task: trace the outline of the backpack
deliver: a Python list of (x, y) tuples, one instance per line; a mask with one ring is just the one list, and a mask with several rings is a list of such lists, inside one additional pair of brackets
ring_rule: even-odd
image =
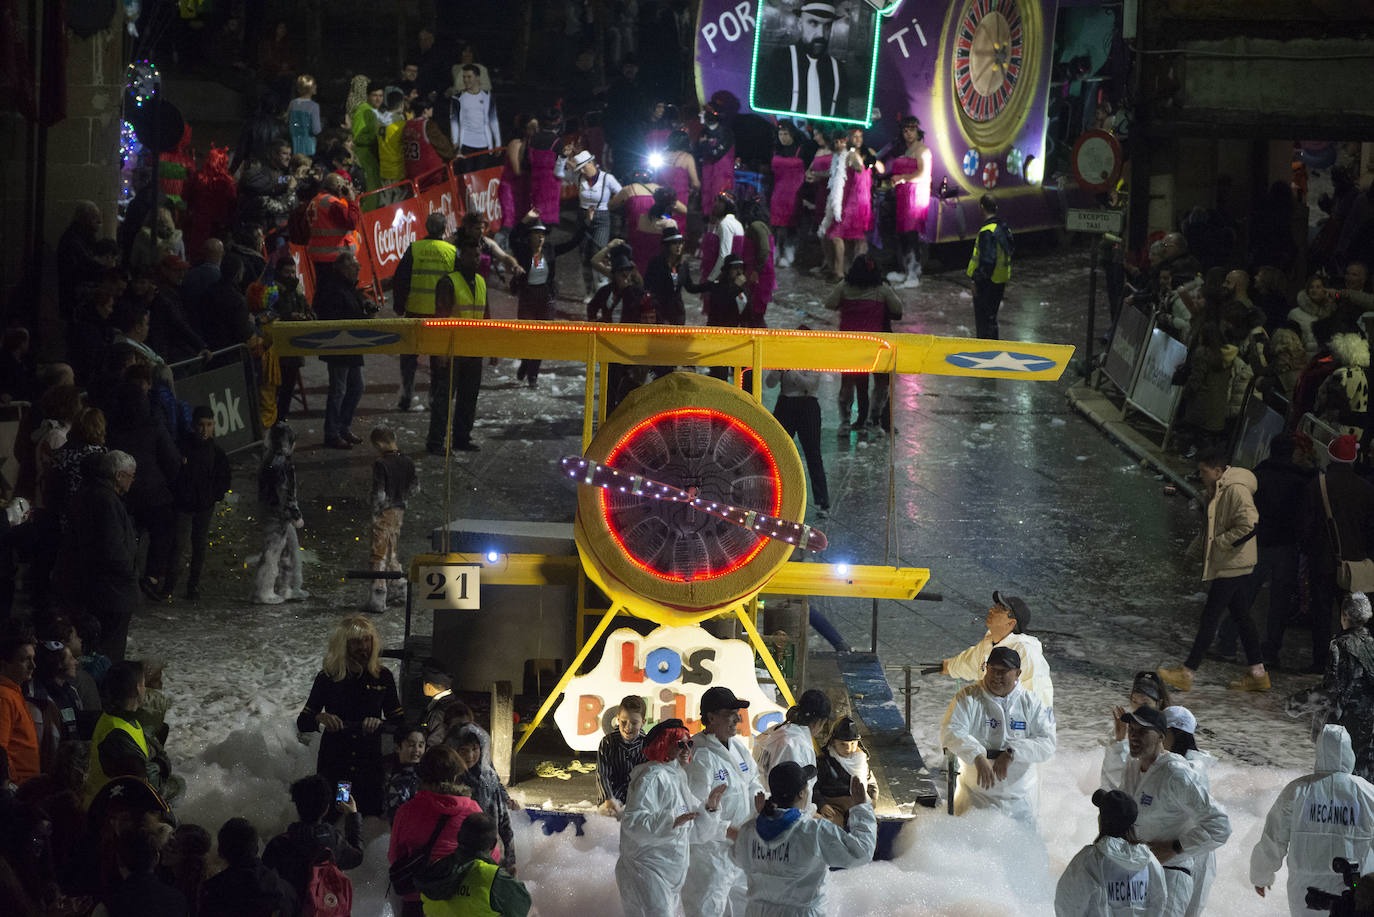
[(339, 868), (334, 861), (332, 852), (326, 849), (311, 865), (300, 912), (301, 917), (351, 917), (352, 888), (351, 881)]

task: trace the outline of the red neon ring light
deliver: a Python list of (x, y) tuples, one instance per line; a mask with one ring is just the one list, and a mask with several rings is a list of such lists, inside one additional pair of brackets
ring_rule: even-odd
[[(766, 459), (772, 484), (772, 504), (769, 514), (775, 516), (780, 513), (782, 500), (782, 483), (775, 458), (765, 442), (754, 430), (733, 416), (715, 409), (686, 408), (661, 412), (642, 420), (628, 431), (609, 452), (604, 464), (613, 465), (621, 453), (645, 428), (654, 427), (665, 421), (685, 416), (699, 417), (709, 421), (719, 420), (751, 441), (759, 454)], [(687, 582), (687, 578), (680, 574), (666, 573), (651, 566), (641, 560), (625, 542), (612, 516), (608, 500), (610, 492), (602, 489), (598, 495), (599, 505), (606, 528), (624, 556), (639, 569), (663, 581), (679, 583)], [(736, 558), (726, 567), (708, 571), (702, 575), (694, 577), (693, 581), (711, 580), (730, 574), (750, 563), (771, 539), (765, 536), (756, 536), (755, 542), (749, 551)]]

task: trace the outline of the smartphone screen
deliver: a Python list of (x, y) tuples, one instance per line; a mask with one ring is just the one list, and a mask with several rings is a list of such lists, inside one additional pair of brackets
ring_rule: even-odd
[(350, 801), (351, 795), (351, 783), (347, 782), (341, 782), (337, 784), (336, 802), (343, 803)]

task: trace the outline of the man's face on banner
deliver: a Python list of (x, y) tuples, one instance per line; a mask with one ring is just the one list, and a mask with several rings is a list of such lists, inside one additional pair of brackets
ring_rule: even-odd
[(808, 55), (812, 57), (819, 57), (826, 54), (832, 26), (833, 20), (821, 17), (811, 13), (802, 13), (800, 18), (802, 37), (801, 43)]

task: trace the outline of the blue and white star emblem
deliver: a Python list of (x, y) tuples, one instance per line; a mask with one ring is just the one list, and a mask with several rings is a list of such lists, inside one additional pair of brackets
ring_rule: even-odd
[(1041, 372), (1054, 368), (1058, 363), (1054, 360), (1043, 356), (1005, 351), (984, 351), (948, 354), (945, 358), (946, 362), (959, 368), (970, 369), (1000, 370), (1014, 372)]
[(364, 348), (382, 346), (394, 343), (400, 340), (400, 335), (395, 332), (355, 328), (310, 332), (305, 334), (293, 336), (290, 341), (293, 346), (305, 349), (321, 350)]

